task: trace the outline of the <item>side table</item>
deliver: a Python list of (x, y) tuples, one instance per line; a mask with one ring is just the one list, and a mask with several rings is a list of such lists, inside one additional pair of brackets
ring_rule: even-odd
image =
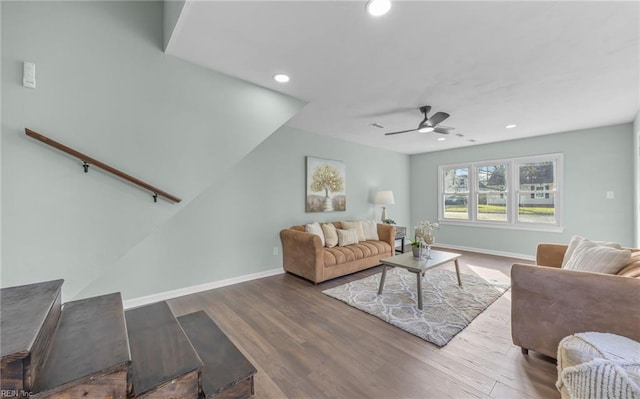
[(402, 226), (396, 226), (396, 229), (395, 242), (400, 241), (400, 245), (399, 250), (397, 246), (396, 248), (396, 252), (400, 253), (404, 253), (404, 251), (405, 241), (407, 228)]

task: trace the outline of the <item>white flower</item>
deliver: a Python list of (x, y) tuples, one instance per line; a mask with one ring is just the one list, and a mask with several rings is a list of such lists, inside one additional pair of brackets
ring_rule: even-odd
[(422, 240), (425, 234), (430, 234), (434, 230), (439, 229), (439, 222), (431, 222), (428, 220), (424, 220), (426, 221), (421, 221), (415, 226), (414, 241), (418, 241)]
[(417, 224), (416, 229), (431, 231), (438, 229), (439, 229), (439, 223), (437, 222), (431, 222), (428, 220), (424, 220), (426, 221), (422, 221)]

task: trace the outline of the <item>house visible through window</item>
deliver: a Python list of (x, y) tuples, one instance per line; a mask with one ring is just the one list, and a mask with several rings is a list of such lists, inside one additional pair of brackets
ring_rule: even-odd
[(561, 230), (561, 183), (563, 159), (562, 153), (549, 155), (505, 159), (482, 162), (474, 162), (439, 166), (439, 218), (442, 223), (482, 225), (498, 227), (543, 230)]

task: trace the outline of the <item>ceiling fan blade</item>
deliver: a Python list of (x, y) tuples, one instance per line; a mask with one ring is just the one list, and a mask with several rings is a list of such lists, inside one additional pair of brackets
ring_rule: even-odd
[(434, 128), (433, 132), (441, 134), (449, 134), (449, 133), (448, 129), (443, 128), (439, 126), (438, 126)]
[(419, 129), (412, 129), (408, 130), (400, 131), (385, 133), (385, 135), (393, 135), (405, 133), (415, 131)]
[(448, 114), (444, 112), (437, 112), (428, 119), (427, 124), (431, 126), (435, 126), (439, 124), (441, 122), (445, 120), (449, 117), (449, 114)]

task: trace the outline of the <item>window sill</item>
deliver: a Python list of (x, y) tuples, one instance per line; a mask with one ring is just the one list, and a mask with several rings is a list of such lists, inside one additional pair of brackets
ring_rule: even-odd
[(526, 224), (512, 224), (497, 222), (467, 221), (446, 219), (439, 219), (438, 221), (440, 225), (446, 225), (466, 227), (493, 228), (500, 229), (529, 231), (552, 232), (560, 233), (564, 231), (564, 226), (556, 225)]

